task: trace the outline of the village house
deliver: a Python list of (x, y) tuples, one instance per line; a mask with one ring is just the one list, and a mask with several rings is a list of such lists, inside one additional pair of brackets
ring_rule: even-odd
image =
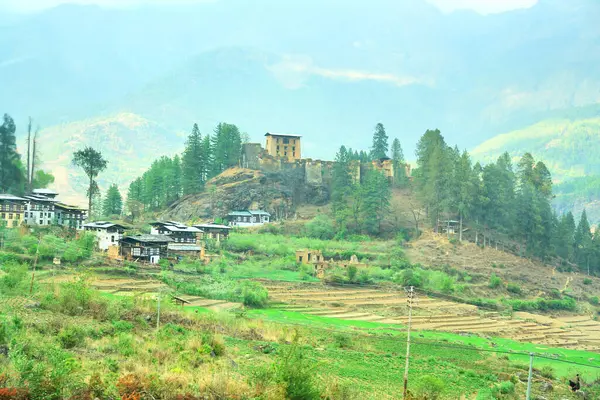
[(0, 194), (0, 224), (8, 228), (14, 228), (19, 226), (23, 223), (27, 200), (23, 198), (15, 196), (11, 194)]
[(87, 216), (87, 210), (76, 206), (68, 205), (61, 203), (55, 203), (56, 216), (56, 220), (57, 224), (61, 226), (78, 230), (83, 230), (84, 221), (86, 220)]
[(168, 235), (151, 235), (143, 234), (145, 235), (125, 236), (119, 241), (120, 245), (120, 250), (119, 255), (127, 260), (149, 262), (147, 263), (158, 264), (161, 258), (166, 258), (168, 254), (168, 244), (173, 241)]
[(225, 240), (228, 238), (230, 230), (232, 229), (230, 226), (210, 223), (205, 224), (195, 224), (194, 227), (199, 229), (203, 232), (201, 237), (206, 240), (217, 240), (215, 241)]
[(85, 230), (86, 231), (94, 233), (97, 238), (97, 246), (99, 250), (108, 251), (111, 246), (118, 246), (119, 242), (123, 237), (124, 232), (127, 228), (125, 226), (115, 223), (104, 221), (98, 221), (83, 225)]
[(196, 243), (202, 231), (196, 227), (190, 227), (174, 221), (168, 221), (164, 222), (151, 222), (151, 235), (167, 235), (176, 243), (185, 243), (192, 244)]
[(296, 161), (301, 159), (301, 136), (297, 135), (270, 133), (265, 133), (266, 141), (266, 150), (269, 155), (276, 158), (282, 158), (290, 162)]
[(233, 211), (228, 214), (227, 218), (231, 226), (246, 227), (258, 226), (263, 225), (270, 222), (271, 214), (265, 211), (261, 210), (248, 210), (244, 211)]
[(26, 224), (30, 226), (40, 225), (41, 226), (49, 226), (54, 224), (56, 215), (55, 214), (55, 205), (58, 201), (52, 196), (50, 197), (40, 194), (25, 195), (27, 202), (24, 216)]

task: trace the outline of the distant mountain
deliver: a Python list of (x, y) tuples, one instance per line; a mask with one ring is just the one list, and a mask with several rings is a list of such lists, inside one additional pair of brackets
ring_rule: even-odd
[[(473, 12), (443, 13), (423, 0), (286, 0), (215, 0), (195, 4), (116, 9), (67, 5), (23, 18), (3, 18), (0, 24), (0, 111), (13, 115), (23, 136), (28, 114), (45, 127), (92, 120), (100, 116), (130, 113), (144, 118), (166, 136), (188, 131), (195, 121), (206, 134), (221, 120), (236, 124), (257, 142), (267, 130), (299, 133), (305, 138), (304, 156), (331, 159), (341, 143), (358, 148), (368, 148), (375, 123), (383, 121), (391, 137), (399, 137), (409, 159), (420, 135), (428, 128), (440, 128), (448, 142), (467, 148), (505, 132), (514, 131), (573, 109), (594, 109), (600, 102), (600, 28), (600, 2), (593, 0), (542, 0), (529, 9), (484, 17)], [(59, 143), (66, 140), (61, 130), (50, 128)], [(145, 160), (162, 154), (143, 154)]]
[(56, 179), (53, 186), (60, 194), (60, 200), (82, 205), (86, 204), (85, 200), (88, 181), (82, 170), (71, 165), (73, 152), (90, 145), (101, 152), (108, 163), (107, 169), (99, 175), (98, 183), (103, 195), (111, 183), (119, 184), (124, 196), (132, 178), (141, 175), (150, 165), (153, 160), (163, 155), (171, 155), (182, 150), (183, 138), (168, 132), (154, 123), (134, 114), (119, 114), (110, 116), (66, 124), (42, 130), (39, 136), (40, 157), (42, 162), (41, 169), (52, 171)]
[(485, 162), (492, 162), (501, 154), (506, 151), (516, 160), (526, 152), (530, 152), (538, 160), (542, 160), (549, 168), (556, 184), (554, 205), (560, 213), (571, 210), (579, 214), (585, 207), (593, 223), (600, 223), (600, 111), (596, 117), (592, 118), (571, 120), (567, 119), (547, 120), (520, 130), (496, 136), (473, 149), (472, 155), (475, 159)]

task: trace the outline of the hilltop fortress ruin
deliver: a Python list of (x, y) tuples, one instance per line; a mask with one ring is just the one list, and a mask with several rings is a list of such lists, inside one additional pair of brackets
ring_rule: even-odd
[[(314, 160), (310, 158), (302, 158), (301, 147), (302, 136), (298, 135), (283, 134), (267, 132), (265, 148), (259, 143), (246, 143), (242, 145), (242, 167), (267, 172), (276, 172), (291, 169), (300, 170), (306, 184), (318, 186), (323, 185), (327, 186), (331, 183), (334, 161)], [(392, 159), (385, 158), (367, 163), (352, 160), (352, 170), (355, 181), (360, 183), (369, 168), (374, 168), (382, 172), (388, 179), (393, 180), (395, 173)], [(405, 163), (405, 174), (410, 177), (410, 165)]]

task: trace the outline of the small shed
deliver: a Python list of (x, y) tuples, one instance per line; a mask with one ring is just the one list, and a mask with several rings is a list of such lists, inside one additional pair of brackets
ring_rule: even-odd
[(119, 241), (120, 245), (120, 254), (124, 259), (131, 260), (136, 260), (148, 262), (152, 264), (157, 264), (161, 257), (167, 257), (168, 253), (168, 244), (173, 241), (171, 238), (165, 235), (146, 235), (125, 236)]

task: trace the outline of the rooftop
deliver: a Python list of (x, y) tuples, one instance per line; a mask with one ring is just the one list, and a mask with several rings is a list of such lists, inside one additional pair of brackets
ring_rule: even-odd
[(68, 210), (77, 211), (87, 211), (87, 209), (76, 206), (69, 205), (62, 203), (58, 203), (57, 202), (56, 207)]
[(42, 195), (36, 194), (31, 194), (24, 197), (27, 199), (35, 201), (48, 202), (57, 202), (57, 200), (46, 197)]
[(300, 138), (303, 136), (299, 135), (290, 134), (276, 133), (268, 132), (264, 135), (267, 136), (274, 136), (287, 137), (296, 138)]
[(129, 240), (147, 243), (167, 243), (173, 241), (170, 237), (166, 235), (157, 235), (143, 234), (138, 235), (126, 236), (121, 241)]
[(174, 251), (201, 251), (201, 246), (190, 244), (169, 243), (168, 244), (168, 249)]
[(208, 223), (206, 224), (195, 224), (194, 227), (201, 229), (208, 229), (212, 228), (221, 229), (232, 229), (230, 226), (217, 224)]
[(106, 221), (95, 221), (97, 222), (93, 222), (85, 224), (84, 223), (84, 228), (98, 228), (105, 229), (116, 226), (124, 229), (128, 229), (125, 226), (120, 224)]
[(44, 188), (40, 188), (42, 189), (33, 189), (32, 192), (33, 194), (48, 195), (58, 195), (58, 193), (50, 189)]
[(7, 194), (0, 194), (0, 200), (4, 200), (21, 201), (26, 201), (26, 199), (24, 198), (18, 197), (11, 194), (5, 193)]

